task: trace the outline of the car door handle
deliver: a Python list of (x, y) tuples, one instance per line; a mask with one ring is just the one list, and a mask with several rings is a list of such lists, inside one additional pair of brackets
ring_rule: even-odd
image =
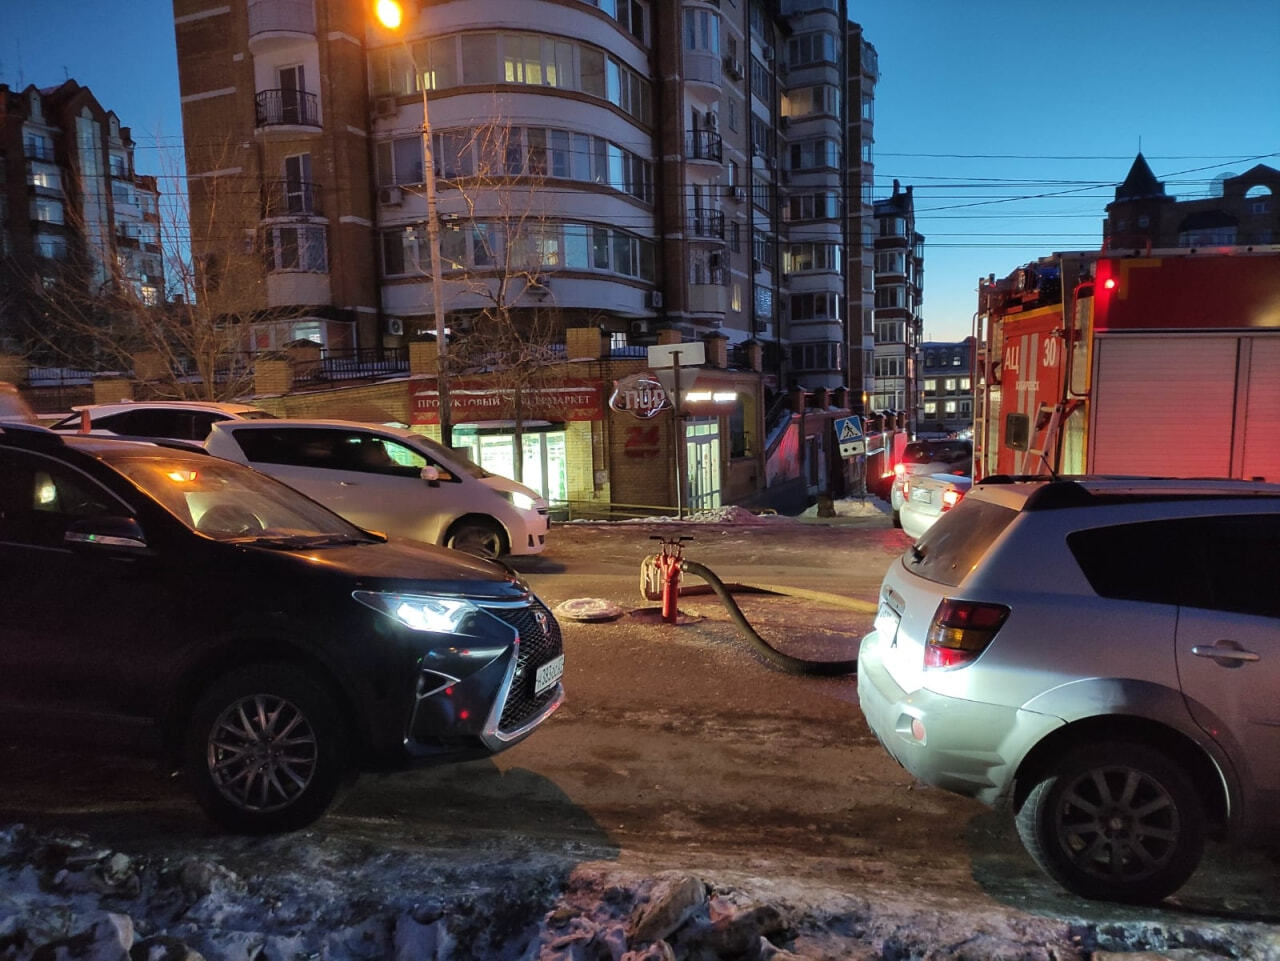
[(359, 482), (353, 482), (343, 480), (345, 481), (339, 481), (339, 486), (359, 486)]
[(1260, 655), (1254, 652), (1241, 649), (1234, 642), (1226, 641), (1220, 641), (1213, 645), (1197, 645), (1192, 647), (1191, 651), (1193, 655), (1215, 659), (1221, 666), (1237, 667), (1246, 662), (1255, 662), (1260, 660)]

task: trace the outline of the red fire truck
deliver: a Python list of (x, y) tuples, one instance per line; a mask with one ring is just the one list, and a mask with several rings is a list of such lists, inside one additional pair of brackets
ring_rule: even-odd
[(1280, 482), (1280, 246), (1161, 250), (1123, 254), (1114, 251), (1059, 253), (1026, 265), (1000, 281), (991, 276), (980, 283), (975, 384), (974, 480), (994, 474), (1081, 473), (1158, 476), (1260, 478)]

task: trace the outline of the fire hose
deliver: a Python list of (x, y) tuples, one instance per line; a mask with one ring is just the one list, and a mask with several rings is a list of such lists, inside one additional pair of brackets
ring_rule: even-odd
[(769, 644), (749, 623), (724, 582), (705, 565), (682, 558), (682, 542), (691, 538), (681, 537), (668, 540), (660, 537), (652, 537), (663, 542), (662, 553), (644, 558), (642, 565), (641, 589), (646, 597), (655, 599), (659, 591), (663, 602), (663, 619), (669, 623), (677, 623), (676, 605), (680, 591), (680, 576), (686, 571), (705, 580), (725, 606), (731, 617), (754, 651), (769, 663), (788, 673), (815, 676), (841, 676), (856, 673), (857, 659), (834, 661), (816, 661), (788, 655)]

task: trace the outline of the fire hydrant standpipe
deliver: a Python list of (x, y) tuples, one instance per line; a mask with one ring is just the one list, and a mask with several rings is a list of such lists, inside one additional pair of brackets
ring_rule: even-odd
[(676, 623), (678, 618), (677, 606), (680, 590), (680, 574), (685, 571), (702, 578), (712, 587), (755, 652), (771, 664), (788, 673), (818, 676), (841, 676), (856, 673), (857, 659), (837, 661), (816, 661), (794, 657), (777, 650), (755, 631), (745, 617), (723, 581), (704, 565), (682, 558), (683, 541), (693, 539), (689, 537), (666, 539), (655, 536), (650, 539), (662, 540), (662, 552), (645, 559), (642, 569), (642, 591), (649, 597), (656, 585), (651, 583), (651, 576), (660, 576), (663, 620), (668, 623)]

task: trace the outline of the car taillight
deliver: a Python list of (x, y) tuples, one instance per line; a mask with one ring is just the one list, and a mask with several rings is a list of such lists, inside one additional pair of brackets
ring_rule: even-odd
[(903, 499), (909, 498), (910, 492), (910, 483), (909, 476), (903, 479), (902, 492)]
[(963, 496), (963, 493), (954, 489), (948, 489), (942, 492), (941, 505), (941, 511), (949, 510), (957, 504)]
[(924, 661), (925, 669), (952, 669), (964, 666), (976, 659), (988, 645), (1005, 621), (1010, 611), (1008, 606), (950, 599), (944, 599), (938, 606), (927, 634)]

